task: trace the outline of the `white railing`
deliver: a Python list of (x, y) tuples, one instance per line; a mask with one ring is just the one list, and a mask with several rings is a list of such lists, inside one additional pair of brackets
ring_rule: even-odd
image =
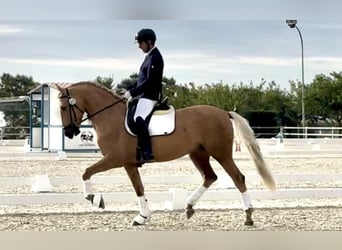
[(285, 138), (289, 137), (296, 138), (330, 138), (334, 139), (338, 138), (342, 138), (342, 127), (283, 127), (279, 129), (282, 130)]
[(0, 127), (0, 140), (11, 138), (12, 139), (22, 139), (26, 138), (30, 136), (30, 127), (20, 126), (16, 127)]
[(280, 132), (286, 138), (328, 138), (337, 139), (342, 138), (342, 127), (295, 127), (286, 126), (282, 127), (252, 127), (257, 138), (269, 138), (277, 136)]

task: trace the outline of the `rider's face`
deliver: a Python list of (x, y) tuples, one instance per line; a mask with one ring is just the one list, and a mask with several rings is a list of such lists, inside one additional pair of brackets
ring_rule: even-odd
[(137, 44), (139, 44), (139, 48), (145, 53), (147, 53), (152, 47), (151, 43), (149, 42), (151, 41), (145, 42), (147, 41), (142, 41)]

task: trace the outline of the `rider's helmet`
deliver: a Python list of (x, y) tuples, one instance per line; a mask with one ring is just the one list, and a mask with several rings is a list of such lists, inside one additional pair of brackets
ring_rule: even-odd
[(135, 39), (138, 43), (139, 43), (143, 41), (148, 42), (146, 41), (150, 40), (152, 44), (155, 44), (156, 39), (156, 35), (154, 31), (151, 29), (142, 29), (136, 34)]

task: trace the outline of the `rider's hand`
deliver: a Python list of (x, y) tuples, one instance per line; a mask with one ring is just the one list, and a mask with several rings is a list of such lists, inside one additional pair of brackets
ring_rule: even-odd
[(124, 94), (124, 98), (128, 99), (132, 96), (131, 95), (130, 91), (126, 91)]
[(125, 97), (128, 101), (129, 103), (132, 99), (132, 95), (131, 97), (130, 91), (126, 91), (123, 96), (124, 96), (124, 99)]

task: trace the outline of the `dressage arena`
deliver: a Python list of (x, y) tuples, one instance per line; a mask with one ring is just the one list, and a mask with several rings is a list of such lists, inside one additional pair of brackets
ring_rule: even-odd
[[(0, 231), (59, 231), (63, 230), (84, 231), (237, 231), (245, 230), (278, 231), (342, 230), (342, 140), (325, 139), (305, 140), (285, 140), (283, 144), (271, 139), (258, 140), (266, 161), (274, 176), (278, 189), (274, 192), (268, 191), (260, 181), (255, 168), (244, 145), (241, 152), (234, 152), (236, 164), (245, 176), (255, 210), (253, 214), (254, 226), (250, 227), (243, 225), (245, 214), (242, 210), (238, 192), (218, 164), (212, 159), (212, 164), (219, 178), (195, 207), (195, 215), (188, 221), (183, 210), (178, 208), (179, 204), (172, 203), (176, 198), (192, 191), (202, 183), (200, 175), (187, 157), (170, 162), (146, 164), (140, 170), (153, 213), (149, 224), (145, 226), (132, 226), (132, 220), (139, 210), (133, 191), (123, 168), (115, 169), (96, 175), (95, 192), (103, 194), (106, 205), (105, 210), (94, 209), (82, 199), (81, 175), (86, 167), (100, 159), (100, 153), (66, 153), (66, 160), (58, 153), (36, 152), (23, 153), (23, 146), (13, 145), (3, 141), (0, 145)], [(47, 177), (53, 187), (50, 192), (39, 193), (31, 191), (39, 176)]]

